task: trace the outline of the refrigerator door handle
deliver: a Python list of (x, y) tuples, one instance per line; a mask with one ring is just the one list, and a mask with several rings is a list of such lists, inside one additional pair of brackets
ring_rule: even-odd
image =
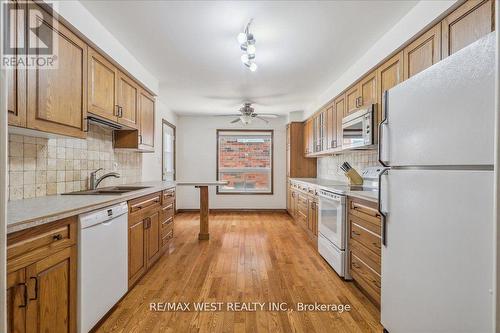
[(381, 165), (385, 167), (389, 167), (389, 165), (385, 163), (382, 159), (382, 131), (383, 127), (388, 125), (387, 119), (388, 109), (388, 92), (387, 89), (384, 93), (383, 100), (384, 107), (383, 118), (380, 122), (378, 126), (378, 145), (379, 143), (378, 152), (378, 160)]
[(384, 171), (379, 174), (378, 198), (378, 210), (380, 214), (381, 218), (381, 242), (383, 246), (387, 246), (386, 241), (386, 221), (387, 215), (386, 217), (387, 212), (384, 212), (382, 206), (382, 177), (388, 173), (389, 169), (387, 167)]

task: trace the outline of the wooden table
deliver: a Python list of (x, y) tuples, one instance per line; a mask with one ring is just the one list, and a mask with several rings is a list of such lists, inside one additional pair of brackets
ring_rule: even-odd
[(209, 203), (208, 186), (220, 186), (227, 185), (227, 181), (198, 182), (187, 182), (179, 181), (175, 183), (180, 186), (193, 186), (200, 189), (200, 231), (198, 236), (199, 240), (209, 240)]

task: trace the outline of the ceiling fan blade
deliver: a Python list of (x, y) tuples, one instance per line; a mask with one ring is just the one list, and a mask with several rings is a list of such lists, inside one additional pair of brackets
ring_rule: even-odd
[(216, 115), (212, 115), (215, 117), (238, 117), (242, 115), (240, 114), (220, 114)]
[(231, 124), (236, 123), (240, 121), (240, 118), (238, 118), (234, 119), (234, 120), (230, 122)]
[(259, 114), (255, 114), (258, 116), (264, 118), (273, 118), (271, 119), (277, 118), (280, 116), (276, 114), (275, 114), (257, 113)]
[(269, 123), (269, 121), (259, 116), (254, 117), (263, 121), (267, 124)]

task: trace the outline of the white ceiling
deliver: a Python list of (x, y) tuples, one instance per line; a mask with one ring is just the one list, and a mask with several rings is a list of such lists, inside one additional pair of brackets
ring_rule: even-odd
[[(415, 5), (418, 1), (247, 1), (96, 1), (80, 0), (83, 4), (160, 82), (160, 97), (168, 107), (179, 114), (212, 114), (235, 113), (242, 101), (249, 100), (255, 102), (256, 111), (285, 114), (292, 111), (302, 110), (321, 93), (379, 38)], [(258, 70), (252, 73), (244, 67), (240, 60), (241, 53), (236, 37), (251, 17), (255, 20), (251, 30), (257, 41), (256, 61), (259, 66)]]

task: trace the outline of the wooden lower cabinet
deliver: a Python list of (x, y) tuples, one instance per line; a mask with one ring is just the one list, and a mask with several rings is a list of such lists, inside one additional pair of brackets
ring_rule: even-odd
[(173, 230), (175, 210), (175, 189), (173, 188), (134, 199), (129, 201), (129, 228), (128, 232), (129, 252), (129, 289), (133, 286), (164, 253), (168, 251), (173, 235)]
[(290, 202), (290, 206), (288, 212), (295, 222), (297, 224), (302, 227), (312, 241), (317, 242), (318, 230), (318, 198), (316, 190), (314, 187), (306, 185), (290, 180), (289, 184)]
[(349, 250), (348, 265), (351, 277), (359, 288), (378, 306), (380, 306), (381, 282), (381, 222), (380, 215), (376, 207), (376, 203), (361, 199), (349, 197), (348, 202), (348, 212), (347, 216), (348, 222), (349, 242), (348, 246)]
[(77, 262), (76, 233), (76, 216), (44, 225), (21, 231), (8, 235), (7, 250), (7, 332), (76, 332)]

